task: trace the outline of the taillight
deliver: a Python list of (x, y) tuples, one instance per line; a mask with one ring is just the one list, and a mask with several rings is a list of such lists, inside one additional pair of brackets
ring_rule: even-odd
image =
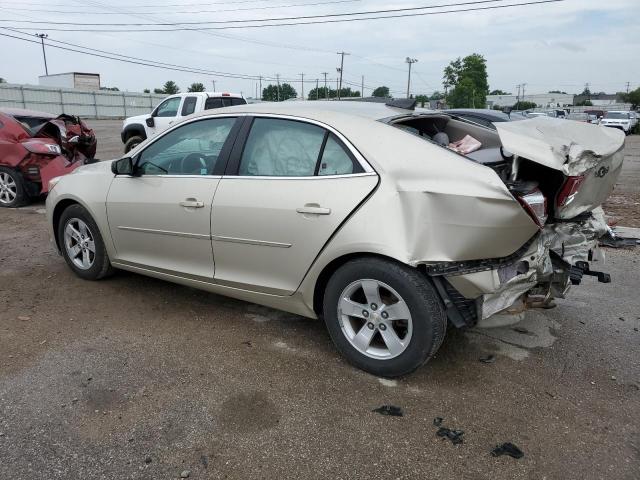
[(583, 176), (569, 176), (566, 180), (560, 191), (557, 196), (556, 203), (558, 207), (566, 206), (572, 201), (575, 195), (586, 178)]
[(29, 152), (44, 155), (52, 155), (54, 156), (61, 155), (62, 152), (60, 146), (56, 144), (51, 144), (35, 140), (30, 141), (22, 142), (22, 144)]
[(540, 189), (536, 188), (526, 194), (515, 196), (520, 202), (523, 207), (536, 223), (541, 227), (543, 227), (547, 218), (547, 201)]

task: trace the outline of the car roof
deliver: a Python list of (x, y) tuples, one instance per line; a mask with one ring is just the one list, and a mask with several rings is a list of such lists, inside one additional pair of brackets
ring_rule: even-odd
[(49, 118), (53, 118), (56, 116), (50, 113), (32, 110), (16, 108), (6, 108), (2, 107), (4, 108), (0, 108), (0, 112), (12, 117), (18, 116), (33, 117)]
[(373, 120), (379, 120), (402, 115), (417, 115), (427, 113), (438, 113), (432, 110), (420, 109), (416, 111), (393, 107), (381, 103), (361, 102), (352, 101), (348, 102), (334, 101), (302, 101), (298, 102), (267, 102), (228, 107), (221, 109), (200, 111), (193, 116), (206, 116), (214, 113), (236, 112), (241, 113), (274, 114), (298, 116), (331, 124), (331, 119), (334, 115), (357, 117)]

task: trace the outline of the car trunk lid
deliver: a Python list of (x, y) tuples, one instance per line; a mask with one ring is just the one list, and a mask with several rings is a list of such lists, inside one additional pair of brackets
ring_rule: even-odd
[(609, 129), (589, 124), (545, 117), (541, 117), (525, 121), (502, 123), (496, 125), (503, 148), (522, 159), (526, 159), (562, 173), (565, 180), (555, 199), (555, 217), (562, 219), (573, 218), (602, 204), (611, 193), (622, 168), (623, 159), (624, 133), (615, 129)]

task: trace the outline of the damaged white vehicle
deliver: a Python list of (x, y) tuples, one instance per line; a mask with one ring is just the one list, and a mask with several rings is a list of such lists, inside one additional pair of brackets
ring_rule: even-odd
[(409, 373), (433, 356), (442, 343), (449, 323), (457, 327), (486, 326), (495, 314), (516, 309), (548, 306), (587, 274), (607, 283), (611, 278), (591, 265), (599, 260), (598, 238), (608, 230), (600, 206), (611, 192), (622, 167), (624, 135), (621, 131), (546, 117), (496, 125), (498, 132), (442, 113), (412, 110), (414, 105), (343, 102), (304, 102), (250, 105), (192, 115), (115, 161), (88, 165), (51, 182), (47, 205), (48, 220), (56, 246), (72, 270), (82, 278), (96, 280), (120, 268), (314, 318), (323, 318), (336, 346), (352, 364), (377, 375), (392, 377)]

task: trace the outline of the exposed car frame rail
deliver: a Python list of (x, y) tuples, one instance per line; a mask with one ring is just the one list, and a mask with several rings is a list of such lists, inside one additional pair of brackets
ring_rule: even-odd
[(425, 272), (432, 277), (445, 276), (460, 275), (490, 270), (512, 265), (522, 258), (522, 257), (537, 238), (538, 232), (531, 238), (525, 244), (509, 256), (498, 258), (475, 260), (452, 262), (443, 262), (428, 264), (424, 264)]

